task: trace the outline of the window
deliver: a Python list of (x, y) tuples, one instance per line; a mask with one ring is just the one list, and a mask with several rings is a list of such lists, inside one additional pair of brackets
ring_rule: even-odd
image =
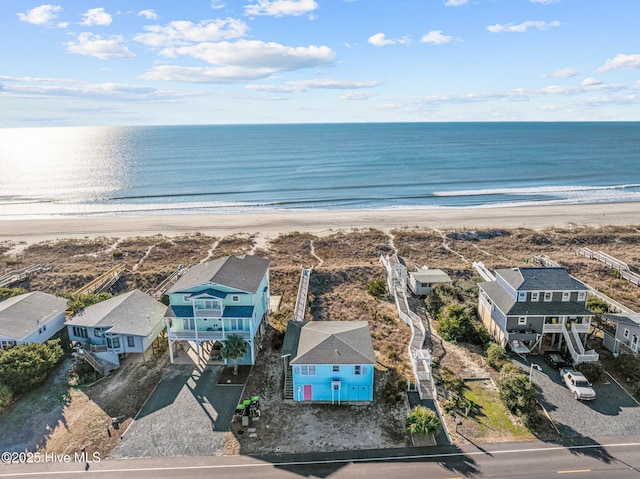
[(301, 368), (301, 375), (304, 376), (315, 376), (315, 365), (302, 365)]
[(119, 337), (107, 337), (107, 346), (110, 348), (115, 349), (119, 349), (120, 347), (120, 341)]
[(355, 365), (354, 368), (354, 375), (361, 375), (362, 373), (362, 369), (360, 365)]
[(229, 320), (230, 331), (231, 330), (238, 330), (240, 331), (244, 330), (244, 322), (242, 318), (233, 318)]
[(94, 336), (94, 337), (101, 338), (105, 335), (104, 334), (103, 330), (99, 328), (95, 328), (93, 332)]
[(132, 336), (127, 336), (127, 346), (130, 347), (135, 347), (135, 338)]
[(578, 292), (578, 301), (581, 301), (585, 300), (586, 294), (584, 291), (580, 291), (582, 292)]
[(183, 318), (183, 330), (195, 330), (195, 319), (193, 318)]
[(73, 335), (77, 337), (86, 338), (88, 337), (87, 329), (83, 327), (74, 326), (73, 329)]
[(46, 324), (42, 326), (42, 331), (46, 331), (47, 327)]
[(334, 373), (339, 372), (340, 368), (340, 366), (338, 365), (333, 365), (332, 368), (332, 370)]
[(518, 325), (526, 325), (527, 323), (527, 317), (519, 317), (518, 320)]
[(629, 329), (626, 329), (626, 327), (623, 334), (624, 338), (628, 339), (629, 337), (629, 333), (630, 335)]
[(531, 295), (531, 301), (536, 302), (540, 301), (539, 300), (539, 292), (532, 292)]
[(1, 340), (2, 349), (4, 349), (16, 346), (16, 341), (12, 340), (3, 340), (2, 342)]
[(239, 300), (239, 296), (237, 295), (233, 295), (232, 297), (232, 301), (234, 302), (238, 302)]
[(566, 301), (565, 302), (570, 300), (570, 292), (563, 292), (562, 295), (562, 301)]
[(526, 301), (527, 293), (523, 291), (522, 292), (518, 292), (518, 302), (522, 302)]
[(204, 310), (219, 309), (219, 301), (213, 300), (198, 300), (195, 304), (196, 309)]
[(547, 302), (552, 301), (553, 296), (552, 292), (547, 292), (549, 291), (545, 292), (544, 293), (544, 301)]
[(191, 300), (190, 295), (184, 295), (183, 297), (183, 301), (186, 302), (190, 302)]

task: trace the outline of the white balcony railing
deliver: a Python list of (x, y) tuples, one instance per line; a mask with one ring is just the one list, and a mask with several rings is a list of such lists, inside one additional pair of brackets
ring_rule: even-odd
[(561, 333), (564, 325), (562, 323), (558, 324), (544, 324), (543, 327), (543, 333)]

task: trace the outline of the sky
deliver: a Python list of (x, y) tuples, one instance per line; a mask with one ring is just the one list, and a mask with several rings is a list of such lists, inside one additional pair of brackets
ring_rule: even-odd
[(467, 121), (640, 121), (640, 0), (61, 0), (50, 3), (27, 0), (1, 0), (2, 40), (0, 47), (0, 127), (270, 123)]

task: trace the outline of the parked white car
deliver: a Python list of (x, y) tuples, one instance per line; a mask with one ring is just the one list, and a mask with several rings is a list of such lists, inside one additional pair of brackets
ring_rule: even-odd
[(593, 400), (596, 398), (596, 394), (591, 385), (584, 375), (572, 368), (561, 368), (559, 371), (561, 377), (566, 385), (573, 394), (576, 400)]

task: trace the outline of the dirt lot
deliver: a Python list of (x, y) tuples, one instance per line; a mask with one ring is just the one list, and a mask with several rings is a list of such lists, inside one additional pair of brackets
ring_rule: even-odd
[[(408, 444), (403, 425), (408, 410), (404, 402), (392, 406), (379, 399), (373, 406), (342, 407), (289, 405), (280, 403), (282, 374), (277, 352), (280, 345), (276, 331), (282, 332), (293, 311), (301, 264), (314, 266), (306, 315), (309, 320), (368, 320), (379, 362), (378, 387), (411, 375), (406, 346), (410, 335), (408, 327), (396, 318), (394, 303), (387, 298), (377, 300), (366, 292), (366, 285), (372, 280), (384, 277), (378, 256), (397, 250), (408, 262), (444, 269), (473, 300), (479, 278), (471, 266), (471, 261), (482, 261), (489, 268), (522, 266), (535, 254), (545, 254), (567, 267), (570, 273), (635, 310), (640, 310), (640, 298), (637, 287), (619, 279), (601, 263), (575, 255), (575, 247), (582, 246), (604, 251), (634, 266), (640, 265), (640, 230), (634, 227), (570, 227), (537, 231), (525, 229), (474, 231), (444, 231), (429, 229), (401, 229), (392, 231), (362, 230), (347, 232), (327, 231), (323, 236), (295, 233), (269, 238), (259, 235), (238, 235), (222, 238), (194, 234), (170, 238), (162, 236), (120, 239), (108, 238), (51, 241), (32, 245), (2, 243), (0, 247), (0, 274), (27, 264), (47, 262), (52, 270), (30, 278), (20, 285), (28, 290), (41, 290), (54, 293), (77, 289), (116, 264), (125, 263), (128, 270), (113, 292), (150, 288), (158, 284), (179, 265), (193, 264), (227, 254), (255, 253), (271, 258), (271, 293), (282, 295), (281, 311), (271, 315), (272, 332), (247, 385), (246, 394), (259, 393), (263, 398), (263, 417), (256, 426), (255, 438), (235, 426), (225, 445), (227, 452), (255, 452), (279, 450), (324, 450), (354, 447), (353, 436), (358, 438), (358, 447), (379, 447)], [(83, 445), (107, 455), (160, 378), (167, 361), (164, 356), (152, 365), (125, 367), (105, 380), (89, 388), (69, 389), (57, 396), (59, 411), (33, 429), (31, 442), (17, 439), (13, 444), (23, 444), (58, 452), (74, 452)], [(478, 350), (465, 345), (443, 345), (436, 337), (433, 342), (434, 357), (460, 377), (486, 377), (495, 374), (484, 365)], [(115, 416), (122, 417), (123, 427), (108, 437), (105, 426)], [(335, 433), (339, 424), (347, 429), (339, 442)], [(378, 390), (377, 399), (386, 395)]]

